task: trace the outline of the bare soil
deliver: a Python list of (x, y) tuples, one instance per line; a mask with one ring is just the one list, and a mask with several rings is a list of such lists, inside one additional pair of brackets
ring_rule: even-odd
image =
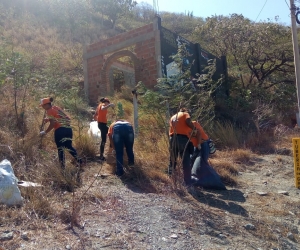
[[(0, 249), (150, 249), (178, 249), (183, 250), (201, 249), (205, 250), (228, 249), (300, 249), (299, 239), (300, 211), (299, 191), (294, 185), (294, 175), (293, 158), (290, 151), (279, 150), (273, 154), (265, 155), (252, 155), (250, 161), (239, 165), (238, 186), (229, 188), (225, 191), (204, 190), (200, 188), (182, 189), (170, 191), (166, 186), (166, 191), (159, 194), (150, 192), (142, 188), (126, 176), (120, 179), (111, 174), (111, 167), (106, 163), (101, 167), (100, 175), (95, 179), (95, 175), (99, 172), (100, 164), (90, 163), (82, 174), (83, 186), (75, 191), (75, 198), (79, 197), (92, 184), (90, 189), (79, 203), (80, 211), (77, 219), (78, 225), (70, 228), (67, 216), (72, 209), (72, 193), (62, 192), (58, 194), (61, 207), (67, 212), (57, 211), (58, 216), (48, 220), (35, 220), (28, 214), (28, 220), (15, 221), (14, 225), (0, 224), (0, 234), (6, 231), (13, 232), (13, 239), (0, 242)], [(28, 235), (28, 239), (24, 239), (24, 233)]]

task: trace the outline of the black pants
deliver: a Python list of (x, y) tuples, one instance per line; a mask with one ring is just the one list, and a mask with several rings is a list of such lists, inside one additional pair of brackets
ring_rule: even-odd
[(62, 168), (65, 168), (65, 157), (64, 150), (67, 149), (70, 154), (79, 162), (81, 161), (77, 154), (76, 150), (73, 148), (72, 143), (73, 133), (71, 128), (61, 127), (57, 129), (56, 129), (54, 133), (54, 137), (55, 141), (58, 151), (58, 157)]
[(103, 156), (104, 152), (104, 150), (107, 139), (108, 128), (106, 123), (104, 123), (98, 122), (98, 127), (101, 133), (101, 137), (100, 150), (100, 156)]
[(189, 184), (191, 180), (191, 176), (190, 157), (191, 151), (193, 148), (193, 146), (188, 137), (183, 135), (173, 135), (170, 139), (170, 160), (168, 170), (169, 174), (171, 174), (174, 168), (175, 170), (177, 163), (177, 158), (179, 155), (182, 160), (182, 164), (184, 177), (185, 184)]

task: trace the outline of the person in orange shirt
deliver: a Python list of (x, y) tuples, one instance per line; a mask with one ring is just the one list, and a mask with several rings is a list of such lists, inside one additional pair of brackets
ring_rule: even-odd
[(197, 121), (192, 121), (193, 124), (197, 130), (197, 135), (192, 135), (191, 140), (193, 144), (194, 148), (194, 152), (191, 158), (191, 164), (192, 168), (191, 172), (193, 185), (198, 186), (205, 188), (215, 189), (226, 190), (226, 188), (217, 172), (209, 165), (208, 160), (210, 148), (209, 150), (209, 144), (210, 140), (208, 135), (207, 135), (202, 127), (199, 122), (199, 117)]
[(78, 155), (75, 149), (73, 148), (72, 143), (73, 134), (72, 129), (70, 125), (70, 119), (60, 107), (51, 105), (54, 99), (50, 97), (41, 99), (40, 106), (46, 111), (47, 117), (43, 120), (47, 123), (48, 122), (50, 123), (48, 127), (45, 131), (41, 131), (39, 135), (44, 136), (48, 133), (54, 128), (54, 138), (58, 151), (58, 156), (60, 164), (63, 169), (65, 168), (65, 160), (64, 149), (67, 149), (70, 154), (74, 157), (79, 165), (82, 164), (82, 159)]
[[(191, 139), (190, 139), (193, 144), (194, 148), (194, 152), (193, 156), (196, 156), (200, 154), (202, 161), (203, 159), (206, 163), (208, 161), (209, 153), (209, 144), (208, 146), (209, 139), (208, 135), (207, 135), (202, 127), (198, 121), (192, 121), (192, 122), (194, 126), (197, 130), (197, 133), (194, 133), (191, 137)], [(194, 158), (192, 161), (192, 163), (194, 159), (195, 160)]]
[(110, 107), (114, 108), (114, 104), (112, 103), (110, 103), (109, 99), (105, 98), (101, 98), (100, 101), (100, 103), (97, 108), (94, 116), (94, 120), (98, 122), (98, 127), (101, 132), (100, 154), (100, 160), (105, 160), (104, 154), (104, 150), (107, 138), (108, 129), (107, 124), (107, 109)]
[(169, 137), (170, 135), (170, 160), (168, 168), (168, 174), (171, 175), (173, 171), (176, 167), (178, 154), (182, 159), (183, 170), (184, 176), (184, 181), (186, 185), (191, 184), (191, 179), (190, 156), (191, 152), (192, 154), (193, 146), (189, 139), (190, 133), (194, 130), (194, 126), (191, 121), (189, 114), (185, 108), (181, 108), (179, 112), (171, 117), (170, 122)]
[(130, 166), (134, 165), (134, 155), (133, 151), (134, 139), (134, 133), (133, 126), (127, 121), (123, 119), (117, 119), (115, 122), (110, 125), (108, 132), (108, 134), (112, 148), (114, 148), (116, 152), (116, 163), (117, 161), (116, 174), (117, 176), (121, 176), (124, 174), (123, 163), (123, 153), (124, 147), (125, 147), (128, 159), (128, 165)]

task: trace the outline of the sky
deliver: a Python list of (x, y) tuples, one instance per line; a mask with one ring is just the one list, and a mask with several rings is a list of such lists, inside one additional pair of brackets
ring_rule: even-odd
[[(278, 16), (277, 22), (285, 25), (290, 26), (291, 22), (289, 6), (291, 0), (156, 0), (158, 7), (158, 11), (165, 11), (177, 13), (185, 13), (193, 11), (194, 16), (205, 18), (215, 15), (222, 15), (227, 16), (234, 13), (241, 14), (245, 17), (257, 22), (262, 21), (268, 21), (268, 19), (274, 22)], [(136, 0), (138, 3), (145, 2), (153, 6), (153, 0)], [(296, 6), (300, 7), (300, 3), (297, 2)]]

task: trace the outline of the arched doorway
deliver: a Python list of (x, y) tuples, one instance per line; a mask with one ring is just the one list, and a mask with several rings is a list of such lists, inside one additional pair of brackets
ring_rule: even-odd
[(122, 85), (126, 84), (129, 86), (134, 87), (139, 80), (140, 82), (140, 73), (141, 75), (140, 69), (141, 65), (139, 60), (135, 54), (129, 50), (123, 50), (114, 53), (107, 58), (103, 66), (101, 73), (101, 77), (102, 81), (106, 86), (107, 93), (112, 94), (116, 90), (120, 89)]

